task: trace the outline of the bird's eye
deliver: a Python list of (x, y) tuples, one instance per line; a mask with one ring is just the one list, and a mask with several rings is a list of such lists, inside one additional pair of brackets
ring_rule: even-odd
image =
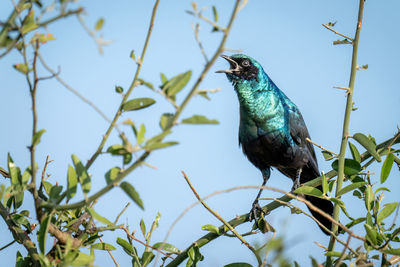
[(248, 60), (244, 60), (242, 63), (243, 68), (244, 67), (246, 67), (250, 66), (250, 62)]

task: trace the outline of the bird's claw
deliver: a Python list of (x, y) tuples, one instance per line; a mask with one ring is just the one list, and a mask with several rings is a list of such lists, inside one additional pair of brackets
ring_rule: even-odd
[(270, 212), (265, 212), (261, 207), (258, 202), (259, 201), (254, 201), (256, 202), (253, 202), (252, 208), (250, 212), (249, 213), (249, 221), (257, 220), (259, 214), (267, 215)]

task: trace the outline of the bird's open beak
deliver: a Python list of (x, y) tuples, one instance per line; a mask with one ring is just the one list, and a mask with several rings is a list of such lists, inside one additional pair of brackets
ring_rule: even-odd
[(226, 70), (219, 70), (215, 72), (218, 73), (225, 73), (230, 74), (237, 73), (241, 71), (241, 68), (237, 62), (235, 61), (230, 57), (225, 55), (221, 55), (221, 57), (228, 61), (230, 65), (230, 69)]

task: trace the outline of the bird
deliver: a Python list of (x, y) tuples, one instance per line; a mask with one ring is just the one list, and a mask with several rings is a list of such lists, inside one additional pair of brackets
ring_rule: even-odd
[[(229, 69), (217, 71), (217, 73), (225, 73), (228, 79), (232, 84), (237, 94), (240, 108), (239, 144), (250, 162), (261, 171), (263, 179), (262, 187), (266, 184), (271, 175), (271, 168), (275, 168), (283, 174), (293, 180), (292, 192), (302, 184), (320, 176), (317, 160), (313, 146), (307, 140), (310, 136), (300, 110), (275, 84), (256, 60), (244, 54), (235, 54), (230, 56), (220, 55), (231, 64)], [(307, 195), (304, 197), (315, 206), (329, 215), (333, 215), (333, 204), (329, 200)], [(258, 200), (263, 189), (260, 189), (249, 213), (249, 220), (257, 219), (258, 214), (263, 211), (259, 205)], [(310, 209), (313, 216), (330, 231), (332, 225), (331, 221), (319, 213)], [(325, 235), (329, 233), (320, 226)], [(316, 188), (322, 190), (320, 186)]]

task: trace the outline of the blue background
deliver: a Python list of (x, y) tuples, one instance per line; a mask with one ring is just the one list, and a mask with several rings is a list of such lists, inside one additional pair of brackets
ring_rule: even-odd
[[(239, 49), (258, 60), (273, 80), (301, 110), (313, 140), (331, 150), (338, 152), (340, 143), (345, 105), (345, 92), (331, 87), (348, 85), (352, 49), (350, 45), (333, 46), (331, 42), (341, 38), (322, 27), (322, 23), (338, 21), (334, 29), (353, 37), (356, 24), (358, 1), (251, 1), (240, 11), (231, 31), (226, 48)], [(180, 213), (196, 199), (179, 172), (185, 171), (201, 196), (220, 190), (242, 185), (260, 185), (262, 181), (260, 172), (248, 162), (238, 146), (239, 109), (236, 94), (224, 75), (213, 73), (219, 69), (227, 68), (227, 63), (220, 58), (202, 83), (200, 89), (222, 88), (219, 93), (211, 95), (212, 102), (196, 96), (184, 111), (181, 118), (201, 114), (220, 121), (219, 125), (196, 126), (184, 125), (177, 126), (166, 140), (179, 140), (178, 146), (155, 152), (147, 159), (157, 170), (142, 166), (126, 178), (136, 188), (144, 202), (145, 212), (132, 204), (119, 221), (129, 224), (130, 230), (138, 229), (136, 236), (142, 239), (138, 222), (143, 218), (148, 228), (159, 210), (162, 214), (160, 226), (153, 235), (152, 243), (162, 241), (171, 224)], [(136, 66), (128, 55), (133, 48), (140, 55), (150, 18), (153, 1), (119, 1), (112, 4), (107, 1), (81, 1), (87, 12), (86, 23), (92, 27), (100, 16), (106, 19), (101, 34), (112, 43), (104, 48), (104, 54), (99, 56), (95, 43), (81, 27), (77, 19), (72, 17), (49, 26), (47, 30), (57, 38), (40, 48), (42, 55), (53, 69), (61, 66), (61, 78), (101, 108), (109, 117), (113, 117), (122, 97), (114, 91), (115, 84), (127, 89), (132, 81)], [(359, 50), (359, 65), (369, 64), (368, 70), (358, 70), (354, 98), (357, 111), (351, 113), (350, 135), (359, 132), (373, 135), (379, 143), (393, 136), (399, 123), (400, 97), (398, 85), (400, 55), (399, 48), (398, 13), (400, 1), (366, 1)], [(65, 184), (68, 164), (72, 164), (70, 156), (75, 153), (85, 162), (94, 153), (108, 125), (94, 110), (64, 88), (55, 79), (40, 82), (37, 96), (38, 110), (38, 129), (47, 129), (37, 150), (37, 160), (41, 172), (47, 154), (53, 161), (46, 171), (51, 174), (50, 181)], [(203, 68), (204, 60), (195, 41), (192, 26), (197, 20), (183, 11), (191, 8), (190, 1), (161, 1), (153, 32), (140, 76), (156, 86), (160, 84), (159, 73), (163, 72), (170, 78), (189, 69), (193, 70), (193, 76), (187, 88), (177, 96), (179, 104)], [(0, 166), (6, 167), (8, 151), (22, 169), (29, 165), (29, 153), (27, 149), (31, 139), (31, 104), (25, 78), (11, 67), (23, 60), (15, 51), (1, 59), (0, 68), (0, 123)], [(315, 241), (327, 246), (329, 240), (308, 217), (300, 215), (290, 215), (289, 208), (281, 208), (268, 215), (268, 220), (285, 239), (287, 257), (305, 266), (310, 266), (309, 254), (316, 257), (320, 263), (324, 260), (323, 249), (315, 245)], [(255, 265), (256, 261), (251, 252), (237, 239), (221, 237), (201, 249), (206, 258), (199, 266), (221, 266), (232, 262), (245, 261)], [(207, 224), (221, 225), (219, 221), (198, 205), (186, 214), (172, 232), (168, 241), (182, 250), (205, 233), (200, 226)], [(161, 97), (143, 86), (135, 88), (131, 97), (154, 97), (158, 104), (144, 110), (124, 114), (120, 121), (130, 118), (137, 124), (146, 123), (147, 138), (159, 133), (158, 118), (163, 112), (173, 112), (173, 108)], [(241, 190), (216, 196), (207, 202), (226, 219), (248, 212), (257, 190)], [(130, 199), (117, 187), (99, 200), (94, 209), (104, 216), (114, 218)], [(92, 176), (92, 193), (105, 186), (104, 173), (112, 167), (120, 165), (120, 159), (102, 154), (90, 169)], [(201, 23), (200, 37), (208, 55), (213, 54), (222, 34), (212, 33), (209, 25)], [(226, 25), (233, 6), (233, 1), (199, 1), (199, 6), (217, 5), (222, 25)], [(400, 176), (395, 165), (385, 186), (392, 190), (383, 202), (398, 201)], [(3, 266), (13, 266), (17, 249), (25, 255), (26, 251), (22, 246), (15, 244), (0, 252)], [(365, 216), (363, 202), (351, 196), (344, 198), (353, 217)], [(291, 181), (274, 170), (268, 185), (290, 191)], [(112, 266), (111, 258), (104, 250), (96, 253), (95, 265)], [(13, 237), (2, 220), (0, 226), (0, 246), (7, 244)], [(130, 265), (130, 258), (119, 248), (113, 253), (121, 267)], [(5, 21), (12, 8), (11, 1), (0, 1), (0, 19)], [(116, 246), (116, 236), (125, 237), (123, 230), (105, 234), (103, 240)], [(259, 234), (248, 238), (251, 244), (260, 244), (271, 238), (271, 234)], [(324, 161), (320, 149), (316, 149), (320, 167), (325, 172), (330, 171), (330, 162)], [(105, 146), (121, 143), (115, 131)], [(380, 169), (373, 166), (372, 181), (379, 182)], [(32, 206), (31, 197), (26, 194), (27, 200), (23, 207), (29, 210)], [(247, 232), (251, 227), (251, 223), (238, 227), (239, 232)], [(129, 138), (134, 141), (130, 128), (121, 126)], [(265, 190), (263, 197), (277, 196)], [(211, 18), (212, 13), (210, 8), (204, 13)], [(40, 68), (41, 76), (47, 76), (46, 71)], [(342, 222), (348, 222), (347, 218), (341, 217)], [(54, 240), (49, 238), (48, 248)], [(360, 226), (359, 233), (363, 235), (364, 231)], [(137, 243), (140, 252), (144, 247)], [(77, 194), (75, 201), (82, 198)]]

